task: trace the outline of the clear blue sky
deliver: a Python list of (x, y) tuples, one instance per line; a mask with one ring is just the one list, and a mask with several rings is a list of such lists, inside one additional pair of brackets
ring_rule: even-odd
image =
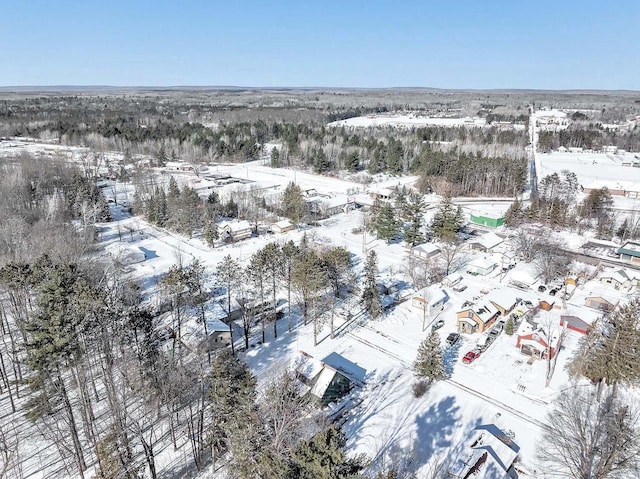
[(357, 0), (189, 1), (0, 0), (0, 85), (124, 85), (137, 86), (202, 85), (382, 87), (417, 86), (451, 88), (640, 89), (640, 0), (576, 0), (362, 1)]

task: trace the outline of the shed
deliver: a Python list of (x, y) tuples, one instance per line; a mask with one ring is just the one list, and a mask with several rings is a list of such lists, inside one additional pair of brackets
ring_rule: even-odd
[(290, 231), (291, 231), (295, 228), (293, 224), (287, 219), (271, 224), (271, 231), (275, 233), (284, 233)]

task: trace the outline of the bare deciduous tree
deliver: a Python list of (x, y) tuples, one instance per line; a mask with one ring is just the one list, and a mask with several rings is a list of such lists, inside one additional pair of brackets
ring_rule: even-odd
[(608, 394), (599, 402), (595, 388), (578, 386), (566, 390), (560, 393), (554, 409), (548, 416), (545, 427), (544, 441), (539, 443), (538, 458), (553, 478), (588, 479), (628, 478), (638, 477), (640, 462), (639, 415), (637, 409), (628, 404), (619, 396)]

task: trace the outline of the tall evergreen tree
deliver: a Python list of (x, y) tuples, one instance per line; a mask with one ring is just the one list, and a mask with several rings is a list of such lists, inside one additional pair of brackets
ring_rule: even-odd
[(299, 223), (304, 217), (306, 213), (306, 204), (302, 195), (302, 191), (298, 185), (292, 182), (286, 187), (286, 188), (283, 194), (282, 203), (282, 214), (289, 219), (295, 224)]
[(461, 229), (463, 222), (462, 208), (454, 206), (449, 196), (445, 196), (438, 207), (431, 224), (431, 233), (437, 238), (447, 242), (452, 242), (456, 240), (456, 235)]
[(377, 254), (372, 249), (367, 256), (364, 271), (365, 276), (362, 297), (363, 302), (366, 310), (374, 320), (382, 314), (383, 310), (378, 291), (376, 278), (377, 272)]
[(381, 206), (379, 211), (375, 219), (375, 225), (374, 227), (378, 238), (383, 240), (389, 243), (390, 239), (396, 235), (398, 231), (397, 223), (393, 209), (390, 204), (385, 202)]
[(444, 365), (442, 348), (440, 344), (440, 337), (436, 331), (432, 330), (428, 337), (422, 341), (419, 346), (416, 359), (413, 366), (414, 375), (418, 378), (425, 380), (430, 384), (446, 377)]

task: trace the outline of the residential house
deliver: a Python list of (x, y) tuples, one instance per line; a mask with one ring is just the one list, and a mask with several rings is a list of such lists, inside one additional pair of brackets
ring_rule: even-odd
[(450, 298), (446, 290), (433, 285), (422, 289), (413, 296), (411, 302), (412, 306), (431, 317), (443, 310)]
[(483, 235), (476, 239), (469, 242), (469, 245), (472, 250), (484, 252), (489, 252), (493, 250), (497, 246), (505, 240), (492, 232), (490, 232)]
[(504, 287), (491, 291), (488, 295), (484, 297), (484, 300), (492, 303), (498, 310), (502, 316), (507, 316), (514, 308), (522, 302), (522, 293), (512, 288)]
[(586, 306), (597, 310), (609, 312), (613, 311), (619, 303), (619, 298), (609, 293), (600, 291), (600, 292), (597, 291), (585, 297), (585, 304)]
[(250, 223), (245, 220), (232, 222), (224, 222), (219, 225), (220, 236), (224, 241), (233, 242), (242, 240), (252, 236), (252, 229)]
[(463, 278), (461, 274), (456, 272), (453, 272), (448, 275), (443, 279), (442, 284), (446, 286), (452, 287), (456, 285), (461, 282)]
[(302, 384), (302, 393), (311, 397), (322, 406), (338, 401), (351, 391), (354, 386), (362, 386), (364, 382), (366, 371), (337, 353), (332, 353), (321, 361), (302, 351), (301, 351), (295, 364), (295, 371), (296, 377)]
[(500, 311), (492, 302), (483, 300), (478, 302), (467, 301), (462, 305), (462, 309), (456, 314), (457, 318), (457, 327), (460, 332), (473, 334), (476, 333), (481, 333), (489, 329), (500, 315)]
[(467, 271), (469, 274), (476, 275), (485, 276), (491, 273), (495, 268), (497, 266), (495, 262), (489, 259), (478, 258), (474, 260), (467, 265)]
[(180, 329), (181, 334), (180, 341), (191, 351), (198, 354), (204, 353), (231, 346), (231, 333), (228, 325), (222, 322), (221, 318), (225, 317), (226, 313), (219, 304), (215, 303), (205, 312), (205, 322), (201, 323), (198, 318), (192, 317), (182, 323)]
[(627, 289), (631, 288), (632, 284), (634, 283), (635, 277), (632, 278), (624, 269), (620, 269), (616, 270), (611, 269), (600, 274), (599, 279), (601, 283), (611, 286), (618, 290), (623, 289)]
[(551, 338), (548, 338), (546, 333), (543, 328), (538, 327), (537, 324), (526, 321), (523, 321), (520, 326), (517, 332), (517, 338), (516, 347), (519, 348), (521, 353), (536, 359), (544, 359), (548, 357), (553, 358), (556, 352), (559, 333), (554, 331)]
[(519, 263), (514, 269), (510, 271), (508, 279), (508, 284), (516, 288), (523, 290), (528, 290), (533, 288), (536, 282), (536, 276), (529, 264), (523, 263)]
[(419, 258), (426, 260), (433, 258), (438, 255), (439, 255), (441, 251), (438, 246), (433, 243), (425, 243), (418, 245), (411, 248), (411, 254)]
[(461, 452), (449, 468), (447, 477), (458, 479), (514, 479), (518, 477), (514, 467), (520, 448), (510, 436), (493, 424), (478, 425), (468, 434), (461, 445)]
[(275, 233), (279, 233), (281, 234), (290, 231), (294, 230), (295, 226), (287, 219), (271, 224), (271, 231)]

